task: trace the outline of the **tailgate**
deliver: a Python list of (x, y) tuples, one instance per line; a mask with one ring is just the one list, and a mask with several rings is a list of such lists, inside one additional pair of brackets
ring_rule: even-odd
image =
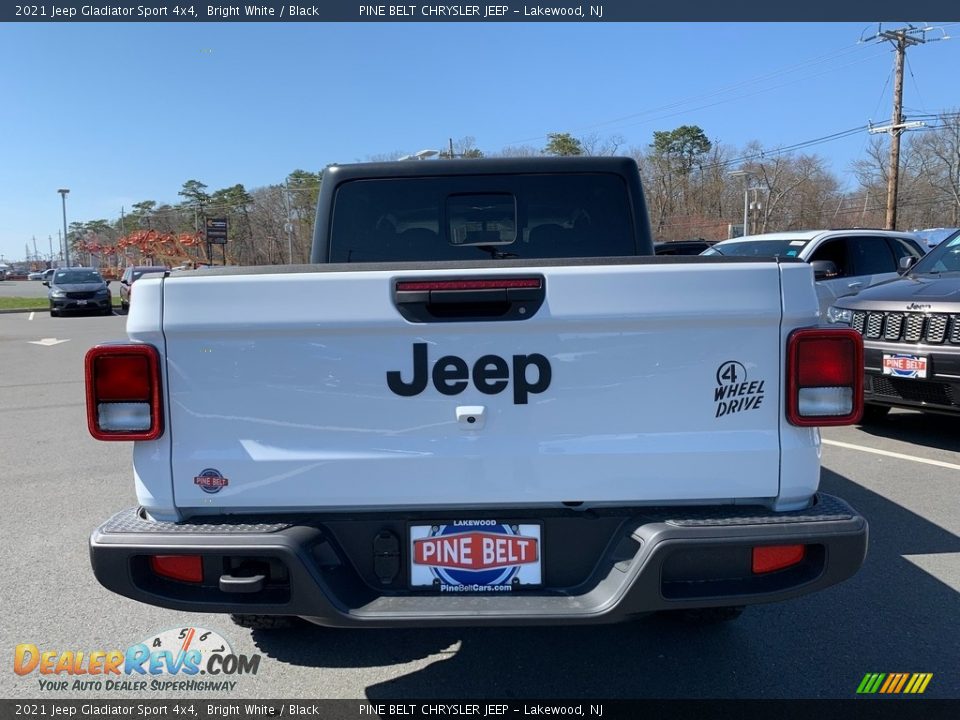
[[(776, 263), (712, 264), (651, 264), (456, 270), (387, 270), (178, 277), (163, 281), (163, 318), (174, 495), (177, 507), (231, 509), (435, 508), (445, 506), (518, 506), (567, 502), (612, 503), (694, 502), (777, 496), (779, 479), (780, 384), (782, 375), (780, 274)], [(488, 278), (541, 278), (544, 302), (535, 311), (515, 319), (412, 322), (399, 314), (395, 292), (398, 281)]]

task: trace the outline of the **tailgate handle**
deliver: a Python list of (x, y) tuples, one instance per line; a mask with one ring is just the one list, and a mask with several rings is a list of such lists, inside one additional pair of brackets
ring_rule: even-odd
[(426, 280), (398, 280), (394, 289), (394, 303), (401, 315), (409, 321), (417, 323), (498, 320), (525, 320), (536, 314), (545, 299), (545, 278), (541, 276), (523, 277), (457, 278)]
[(240, 577), (224, 574), (219, 578), (219, 588), (222, 592), (231, 593), (254, 593), (259, 592), (263, 589), (266, 577), (262, 574)]

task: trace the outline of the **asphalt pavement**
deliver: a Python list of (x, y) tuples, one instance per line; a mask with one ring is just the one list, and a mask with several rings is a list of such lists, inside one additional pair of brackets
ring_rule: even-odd
[[(865, 672), (933, 672), (925, 698), (960, 698), (960, 644), (957, 633), (960, 599), (960, 419), (895, 411), (883, 425), (827, 429), (824, 433), (822, 488), (851, 502), (871, 523), (870, 548), (866, 564), (853, 579), (820, 593), (779, 604), (749, 608), (739, 621), (711, 627), (691, 627), (654, 616), (624, 625), (578, 628), (437, 629), (427, 630), (332, 630), (309, 626), (287, 631), (252, 631), (233, 626), (227, 617), (160, 609), (115, 596), (99, 586), (90, 569), (86, 543), (91, 530), (113, 512), (135, 504), (129, 443), (97, 443), (86, 433), (81, 358), (94, 343), (125, 337), (123, 316), (51, 318), (40, 312), (0, 316), (0, 528), (0, 609), (0, 698), (129, 697), (196, 697), (197, 693), (43, 691), (36, 673), (21, 677), (12, 672), (15, 645), (32, 642), (43, 650), (120, 650), (167, 629), (193, 626), (219, 631), (238, 653), (262, 655), (257, 674), (240, 676), (229, 698), (644, 698), (852, 698)], [(202, 698), (228, 697), (209, 692)]]
[(10, 280), (0, 280), (0, 297), (17, 297), (40, 298), (46, 298), (48, 294), (48, 288), (43, 285), (42, 281)]

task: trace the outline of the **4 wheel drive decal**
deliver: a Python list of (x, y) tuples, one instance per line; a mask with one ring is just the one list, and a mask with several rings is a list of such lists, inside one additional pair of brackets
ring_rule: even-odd
[(718, 367), (716, 374), (717, 386), (714, 391), (714, 401), (716, 405), (715, 417), (719, 418), (731, 414), (759, 408), (764, 398), (764, 380), (748, 380), (746, 368), (743, 363), (731, 360), (723, 363)]
[[(413, 348), (413, 362), (412, 377), (409, 382), (405, 381), (401, 371), (393, 370), (386, 373), (388, 387), (396, 394), (405, 397), (416, 396), (423, 392), (431, 378), (434, 386), (440, 394), (452, 396), (460, 394), (466, 389), (471, 379), (476, 389), (485, 394), (494, 395), (506, 389), (510, 383), (512, 366), (513, 398), (515, 404), (527, 404), (529, 395), (542, 393), (549, 387), (552, 377), (552, 369), (548, 359), (540, 353), (512, 356), (512, 363), (497, 355), (484, 355), (475, 361), (471, 371), (466, 361), (455, 355), (447, 355), (438, 359), (432, 368), (432, 372), (428, 372), (428, 349), (426, 343), (414, 343)], [(530, 381), (531, 368), (536, 371), (536, 379)]]

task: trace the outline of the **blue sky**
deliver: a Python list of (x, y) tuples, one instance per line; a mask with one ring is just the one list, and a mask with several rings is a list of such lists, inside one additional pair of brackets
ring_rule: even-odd
[[(294, 168), (317, 170), (332, 162), (351, 162), (385, 154), (443, 147), (449, 137), (475, 136), (478, 147), (488, 152), (523, 144), (542, 147), (548, 132), (623, 136), (627, 146), (647, 146), (654, 131), (695, 123), (714, 141), (739, 147), (754, 139), (769, 147), (794, 144), (873, 122), (887, 123), (891, 109), (893, 55), (888, 44), (856, 44), (877, 27), (863, 23), (718, 24), (406, 23), (0, 24), (0, 252), (8, 260), (21, 258), (33, 235), (42, 253), (62, 225), (59, 187), (68, 187), (68, 222), (119, 217), (120, 208), (145, 199), (175, 203), (184, 180), (199, 179), (212, 190), (242, 182), (249, 189), (281, 181)], [(958, 38), (909, 49), (904, 93), (907, 115), (960, 108), (960, 24), (945, 28)], [(870, 136), (864, 134), (813, 147), (850, 186), (849, 163), (863, 152)]]

